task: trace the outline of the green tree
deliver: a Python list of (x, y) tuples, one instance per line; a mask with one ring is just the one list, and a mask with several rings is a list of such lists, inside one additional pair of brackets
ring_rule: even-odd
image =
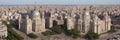
[(8, 23), (4, 21), (3, 24), (5, 24), (7, 27), (8, 37), (7, 35), (7, 40), (24, 40), (24, 38), (18, 34), (12, 29), (14, 25), (15, 24), (9, 23), (11, 24), (6, 24)]
[(12, 28), (8, 28), (8, 33), (7, 40), (23, 40), (24, 38), (15, 32)]
[(91, 32), (86, 35), (88, 39), (92, 39), (90, 40), (94, 39), (98, 39), (100, 35), (96, 33)]
[(52, 31), (58, 34), (62, 33), (63, 32), (63, 28), (62, 30), (61, 26), (55, 26), (51, 28)]
[(32, 33), (29, 33), (28, 35), (29, 37), (34, 39), (38, 37), (38, 36)]
[(43, 32), (41, 33), (45, 36), (56, 34), (54, 32), (48, 30), (48, 31)]
[(80, 31), (73, 29), (69, 30), (68, 31), (69, 35), (73, 37), (74, 38), (76, 38), (80, 36)]
[(109, 33), (113, 33), (117, 31), (113, 29), (112, 29), (107, 32)]

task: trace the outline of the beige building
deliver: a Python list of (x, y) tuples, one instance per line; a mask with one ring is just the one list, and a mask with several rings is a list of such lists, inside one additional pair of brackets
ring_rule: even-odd
[[(87, 30), (84, 32), (91, 32), (98, 33), (99, 34), (104, 33), (110, 30), (111, 28), (111, 19), (109, 15), (108, 17), (108, 13), (104, 13), (101, 17), (101, 15), (93, 14), (89, 15), (91, 14), (88, 15), (87, 13), (88, 16), (84, 16), (88, 18), (88, 19), (83, 20), (83, 24), (86, 20), (86, 22), (83, 26), (83, 27), (88, 26), (87, 27), (83, 29)], [(84, 26), (84, 25), (85, 25), (86, 26)]]
[(92, 29), (94, 33), (98, 33), (99, 34), (104, 33), (110, 30), (111, 28), (111, 20), (110, 15), (109, 17), (107, 13), (106, 12), (103, 16), (99, 16), (99, 18), (97, 15), (93, 15), (92, 24), (91, 24), (93, 28), (94, 29)]
[(19, 18), (19, 29), (27, 34), (32, 33), (40, 33), (45, 31), (45, 20), (43, 16), (41, 18), (41, 16), (38, 10), (33, 10), (35, 11), (32, 11), (30, 15), (26, 14), (21, 15)]
[[(73, 29), (77, 29), (78, 30), (83, 34), (87, 34), (89, 32), (99, 33), (98, 34), (104, 33), (110, 30), (111, 28), (111, 19), (109, 15), (108, 17), (108, 13), (105, 13), (101, 16), (100, 16), (96, 14), (90, 14), (90, 12), (88, 11), (86, 11), (82, 13), (82, 17), (81, 15), (79, 15), (79, 19), (77, 19), (71, 17), (67, 17), (67, 28), (68, 30)], [(76, 20), (77, 22), (74, 21)]]
[[(54, 12), (50, 12), (49, 10), (49, 12), (39, 13), (39, 11), (37, 10), (35, 10), (27, 14), (21, 14), (19, 18), (19, 29), (27, 34), (32, 33), (40, 33), (45, 31), (47, 29), (45, 28), (50, 28), (54, 26), (61, 25), (63, 24), (67, 25), (66, 29), (68, 30), (72, 29), (76, 29), (80, 31), (81, 33), (86, 34), (89, 32), (99, 33), (98, 34), (104, 33), (111, 29), (110, 25), (111, 27), (111, 19), (109, 15), (108, 17), (108, 13), (102, 13), (103, 15), (102, 16), (100, 15), (94, 14), (96, 13), (91, 13), (88, 11), (86, 11), (78, 13), (73, 13), (76, 11), (72, 11), (72, 14), (71, 11), (66, 12), (66, 15), (65, 13), (63, 17), (63, 14), (58, 11)], [(65, 23), (66, 21), (66, 24)]]
[(67, 28), (68, 30), (76, 28), (75, 27), (75, 19), (71, 17), (67, 17)]
[(83, 28), (82, 32), (84, 33), (88, 33), (90, 30), (90, 19), (91, 21), (90, 13), (88, 12), (84, 12), (82, 16), (83, 16), (82, 23), (82, 28)]
[(0, 20), (0, 38), (6, 38), (7, 36), (7, 27), (5, 25), (4, 26)]

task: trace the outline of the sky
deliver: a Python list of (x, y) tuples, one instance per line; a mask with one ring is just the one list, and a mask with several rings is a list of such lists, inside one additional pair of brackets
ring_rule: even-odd
[(120, 5), (120, 0), (0, 0), (0, 5), (34, 5), (36, 1), (37, 6), (38, 5)]

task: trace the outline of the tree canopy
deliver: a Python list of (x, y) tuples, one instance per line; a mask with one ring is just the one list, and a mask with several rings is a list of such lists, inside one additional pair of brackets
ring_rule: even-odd
[(34, 39), (38, 37), (38, 36), (32, 33), (29, 33), (28, 35), (29, 37)]
[(73, 37), (74, 38), (76, 38), (80, 36), (80, 31), (73, 29), (69, 30), (68, 31), (69, 35)]
[(100, 35), (96, 33), (91, 32), (86, 35), (88, 39), (98, 39)]

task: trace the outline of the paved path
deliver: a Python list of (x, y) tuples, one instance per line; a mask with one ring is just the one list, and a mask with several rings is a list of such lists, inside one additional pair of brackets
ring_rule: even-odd
[(107, 40), (107, 39), (112, 37), (113, 35), (120, 34), (120, 29), (118, 29), (117, 32), (116, 32), (112, 34), (109, 33), (101, 35), (99, 39), (97, 40)]

